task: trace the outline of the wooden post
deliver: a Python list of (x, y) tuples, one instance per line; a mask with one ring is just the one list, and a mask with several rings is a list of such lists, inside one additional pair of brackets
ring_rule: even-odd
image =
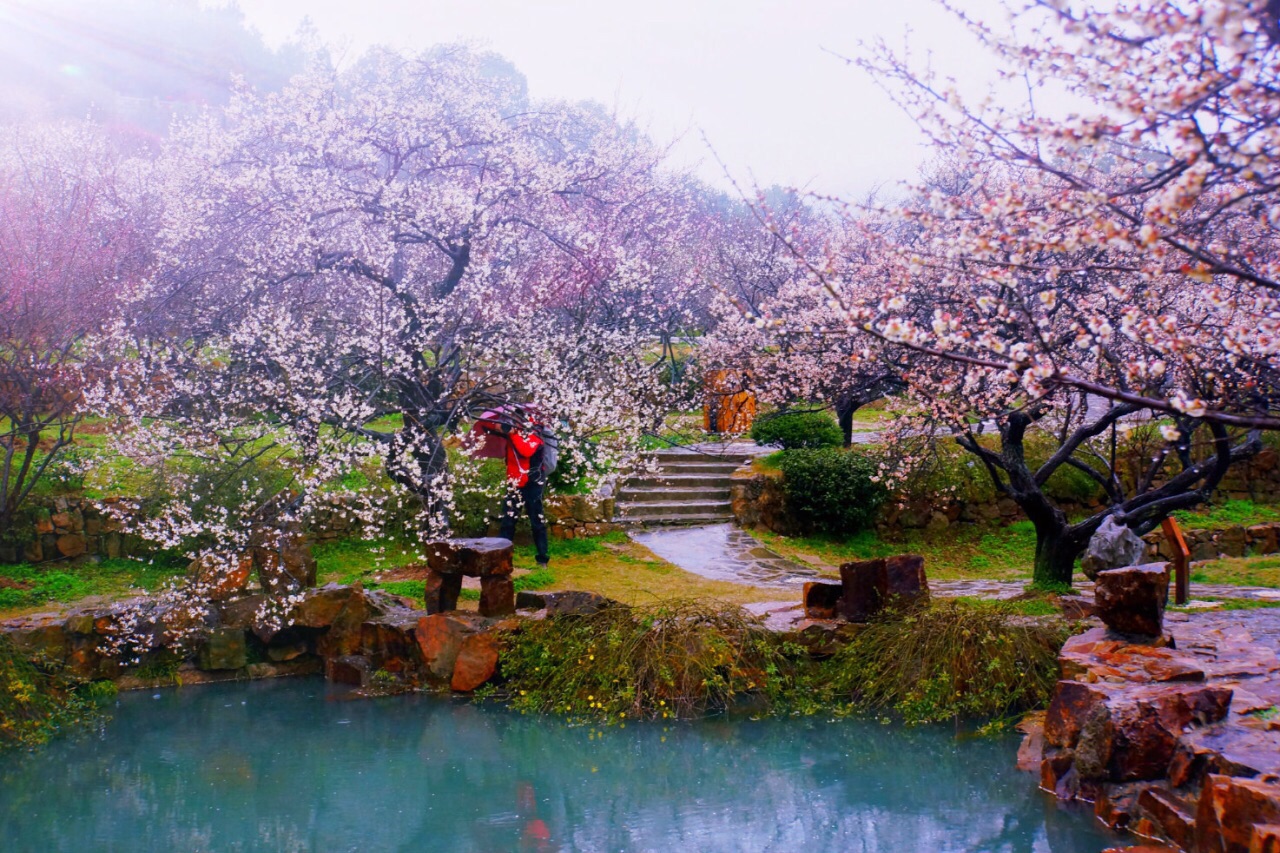
[(1182, 605), (1187, 603), (1189, 596), (1189, 562), (1190, 552), (1177, 521), (1171, 517), (1166, 517), (1162, 523), (1163, 532), (1173, 552), (1173, 558), (1175, 577), (1175, 604)]

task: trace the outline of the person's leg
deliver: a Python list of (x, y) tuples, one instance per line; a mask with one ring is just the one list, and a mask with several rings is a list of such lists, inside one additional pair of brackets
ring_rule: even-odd
[(536, 551), (536, 559), (538, 564), (545, 565), (549, 562), (548, 530), (543, 510), (543, 484), (530, 481), (521, 491), (526, 509), (529, 513), (533, 539)]
[(509, 490), (504, 500), (498, 534), (500, 538), (513, 539), (522, 501), (521, 494), (513, 490)]

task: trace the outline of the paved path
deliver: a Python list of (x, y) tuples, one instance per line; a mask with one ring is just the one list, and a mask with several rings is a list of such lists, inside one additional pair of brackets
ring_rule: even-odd
[[(774, 552), (736, 526), (725, 523), (707, 526), (658, 528), (631, 532), (631, 538), (651, 550), (660, 557), (686, 570), (707, 578), (764, 587), (798, 589), (804, 582), (822, 579), (824, 570), (829, 573), (836, 568), (815, 560), (813, 565), (806, 565), (786, 558)], [(942, 597), (968, 597), (999, 600), (1012, 599), (1025, 591), (1025, 581), (968, 580), (929, 580), (932, 594)], [(1280, 602), (1280, 589), (1240, 586), (1191, 583), (1192, 605), (1213, 606), (1207, 599), (1230, 598)], [(1075, 586), (1078, 593), (1090, 599), (1093, 595), (1093, 582), (1080, 581)]]
[(692, 573), (711, 579), (768, 587), (799, 589), (800, 585), (820, 577), (818, 569), (793, 562), (771, 551), (744, 531), (729, 523), (705, 526), (658, 528), (634, 531), (630, 535), (633, 540), (648, 548), (660, 557)]

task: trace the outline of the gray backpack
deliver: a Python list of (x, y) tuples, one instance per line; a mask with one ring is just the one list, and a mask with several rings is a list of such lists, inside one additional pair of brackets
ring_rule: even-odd
[(543, 443), (542, 452), (541, 469), (544, 475), (549, 475), (556, 469), (558, 462), (558, 451), (559, 439), (547, 424), (537, 423), (534, 428)]

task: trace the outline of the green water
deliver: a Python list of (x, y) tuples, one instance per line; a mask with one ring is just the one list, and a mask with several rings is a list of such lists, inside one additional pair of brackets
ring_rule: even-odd
[(344, 700), (319, 680), (293, 680), (122, 694), (112, 710), (113, 719), (99, 735), (63, 741), (35, 753), (7, 757), (0, 773), (0, 849), (7, 851), (569, 851), (893, 851), (1038, 851), (1096, 853), (1113, 842), (1084, 811), (1065, 811), (1013, 767), (1016, 738), (958, 740), (948, 728), (906, 729), (863, 722), (713, 720), (681, 725), (637, 724), (600, 730), (432, 697)]

